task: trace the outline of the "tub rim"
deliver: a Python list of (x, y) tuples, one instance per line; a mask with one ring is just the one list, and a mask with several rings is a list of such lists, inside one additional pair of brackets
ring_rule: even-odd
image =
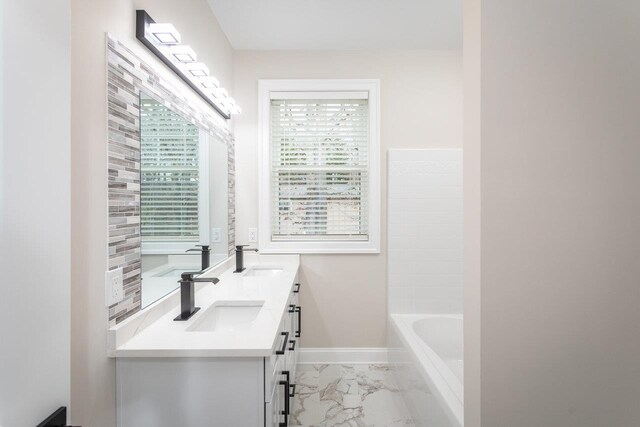
[[(463, 383), (451, 370), (440, 357), (416, 332), (412, 326), (415, 321), (427, 318), (451, 318), (462, 321), (463, 317), (461, 314), (389, 314), (390, 322), (403, 345), (410, 350), (411, 356), (423, 378), (431, 390), (438, 391), (434, 395), (449, 417), (456, 425), (464, 426), (464, 392)], [(445, 378), (443, 371), (448, 373)]]

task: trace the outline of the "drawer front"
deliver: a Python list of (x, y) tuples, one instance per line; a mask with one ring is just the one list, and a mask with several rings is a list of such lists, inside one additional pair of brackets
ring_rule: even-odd
[(265, 426), (283, 427), (287, 427), (290, 414), (292, 398), (291, 393), (292, 389), (290, 383), (290, 372), (281, 370), (274, 374), (274, 388), (271, 392), (269, 401), (265, 403)]
[(288, 353), (287, 366), (291, 373), (293, 382), (296, 376), (296, 372), (301, 336), (301, 307), (299, 301), (299, 293), (302, 285), (297, 281), (292, 290), (288, 305), (288, 310), (289, 320), (291, 327), (291, 348), (294, 349)]
[(297, 283), (294, 287), (292, 291), (291, 295), (289, 299), (288, 307), (294, 306), (294, 312), (290, 314), (290, 319), (292, 331), (294, 337), (299, 339), (301, 335), (301, 310), (299, 294), (301, 284)]
[(275, 388), (269, 396), (268, 395), (268, 399), (265, 405), (265, 427), (271, 427), (275, 425), (277, 419), (276, 408), (279, 408)]
[[(286, 354), (288, 351), (288, 335), (281, 335), (278, 341), (277, 348), (278, 352), (284, 344), (284, 354), (275, 354), (268, 358), (265, 358), (265, 396), (269, 396), (271, 391), (276, 387), (278, 373), (286, 369)], [(285, 341), (285, 337), (287, 337), (287, 341)]]
[[(298, 299), (298, 294), (291, 291), (286, 307), (284, 315), (279, 328), (279, 332), (273, 355), (267, 358), (266, 357), (265, 368), (266, 373), (275, 371), (275, 366), (279, 357), (283, 356), (287, 357), (291, 347), (297, 349), (299, 344), (299, 340), (296, 336), (299, 322), (298, 319), (299, 315), (296, 310), (299, 310)], [(294, 345), (291, 341), (295, 341)]]

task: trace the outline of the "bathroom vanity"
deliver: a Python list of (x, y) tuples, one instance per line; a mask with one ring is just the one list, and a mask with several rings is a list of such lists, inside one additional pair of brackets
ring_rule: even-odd
[(220, 278), (219, 284), (196, 283), (195, 304), (201, 309), (186, 321), (174, 321), (180, 310), (180, 293), (175, 291), (108, 331), (110, 356), (116, 358), (117, 406), (118, 427), (150, 425), (157, 426), (287, 426), (292, 398), (296, 390), (295, 379), (298, 346), (301, 333), (301, 309), (298, 298), (300, 289), (298, 277), (299, 259), (297, 255), (265, 255), (249, 254), (246, 261), (246, 271), (234, 273), (235, 266), (232, 258), (207, 271), (203, 276)]

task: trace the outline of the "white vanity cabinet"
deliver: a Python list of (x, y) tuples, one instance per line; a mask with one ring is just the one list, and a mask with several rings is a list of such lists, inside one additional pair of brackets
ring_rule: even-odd
[(262, 357), (247, 356), (217, 357), (198, 356), (176, 357), (118, 357), (116, 361), (118, 422), (118, 427), (165, 426), (201, 427), (205, 426), (236, 427), (287, 427), (295, 387), (294, 383), (300, 335), (300, 322), (301, 312), (298, 295), (300, 286), (297, 277), (292, 285), (270, 355)]

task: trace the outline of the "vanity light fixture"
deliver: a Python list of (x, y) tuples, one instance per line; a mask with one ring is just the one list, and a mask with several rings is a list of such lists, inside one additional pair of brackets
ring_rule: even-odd
[(197, 54), (190, 46), (181, 44), (181, 36), (171, 23), (157, 23), (143, 10), (136, 10), (136, 37), (166, 65), (225, 119), (230, 119), (232, 114), (240, 114), (241, 110), (225, 89), (220, 87), (219, 81), (210, 74), (209, 68), (203, 62), (197, 62)]

